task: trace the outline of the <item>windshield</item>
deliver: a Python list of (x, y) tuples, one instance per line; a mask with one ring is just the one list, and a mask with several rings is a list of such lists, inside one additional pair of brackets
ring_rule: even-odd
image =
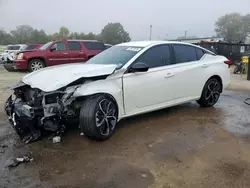
[(40, 47), (40, 50), (46, 50), (52, 43), (53, 42), (49, 42)]
[(121, 68), (124, 65), (133, 57), (142, 49), (142, 47), (138, 47), (122, 46), (114, 46), (100, 53), (89, 60), (86, 62), (89, 64), (113, 64), (117, 65), (117, 69)]
[(11, 46), (7, 46), (5, 50), (19, 50), (20, 48), (20, 46), (18, 45), (13, 45)]

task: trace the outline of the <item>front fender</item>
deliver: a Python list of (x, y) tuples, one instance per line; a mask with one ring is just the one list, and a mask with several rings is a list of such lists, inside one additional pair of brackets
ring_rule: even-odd
[(100, 93), (105, 93), (110, 95), (115, 99), (118, 106), (119, 112), (119, 117), (123, 116), (125, 113), (123, 105), (123, 96), (122, 79), (120, 78), (115, 78), (117, 79), (113, 79), (99, 80), (87, 83), (82, 85), (81, 87), (77, 88), (73, 96), (77, 98), (78, 97), (87, 96)]

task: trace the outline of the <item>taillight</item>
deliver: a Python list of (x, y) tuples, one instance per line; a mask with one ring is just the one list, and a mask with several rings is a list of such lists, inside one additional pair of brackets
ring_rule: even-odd
[(231, 64), (231, 61), (229, 60), (223, 62), (228, 65), (229, 68)]

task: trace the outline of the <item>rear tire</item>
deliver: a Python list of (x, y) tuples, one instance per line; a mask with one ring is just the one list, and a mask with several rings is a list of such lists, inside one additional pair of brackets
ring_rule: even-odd
[(114, 132), (116, 126), (118, 114), (118, 111), (115, 102), (109, 97), (105, 95), (97, 95), (92, 97), (91, 97), (84, 101), (80, 111), (79, 119), (80, 127), (82, 131), (89, 139), (93, 140), (102, 141), (106, 140), (110, 138)]
[(43, 61), (39, 59), (33, 59), (29, 61), (28, 67), (28, 71), (31, 72), (41, 69), (45, 67), (45, 65), (44, 61)]
[(212, 78), (208, 80), (204, 86), (201, 97), (197, 102), (200, 106), (205, 107), (210, 107), (217, 103), (218, 100), (220, 96), (220, 94), (222, 90), (222, 84), (219, 80), (215, 78)]

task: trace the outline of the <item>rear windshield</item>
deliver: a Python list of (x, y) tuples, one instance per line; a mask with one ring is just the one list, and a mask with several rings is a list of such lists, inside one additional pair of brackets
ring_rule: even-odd
[(94, 42), (86, 41), (82, 43), (84, 44), (84, 46), (89, 50), (105, 50), (105, 45), (104, 44), (99, 42)]

